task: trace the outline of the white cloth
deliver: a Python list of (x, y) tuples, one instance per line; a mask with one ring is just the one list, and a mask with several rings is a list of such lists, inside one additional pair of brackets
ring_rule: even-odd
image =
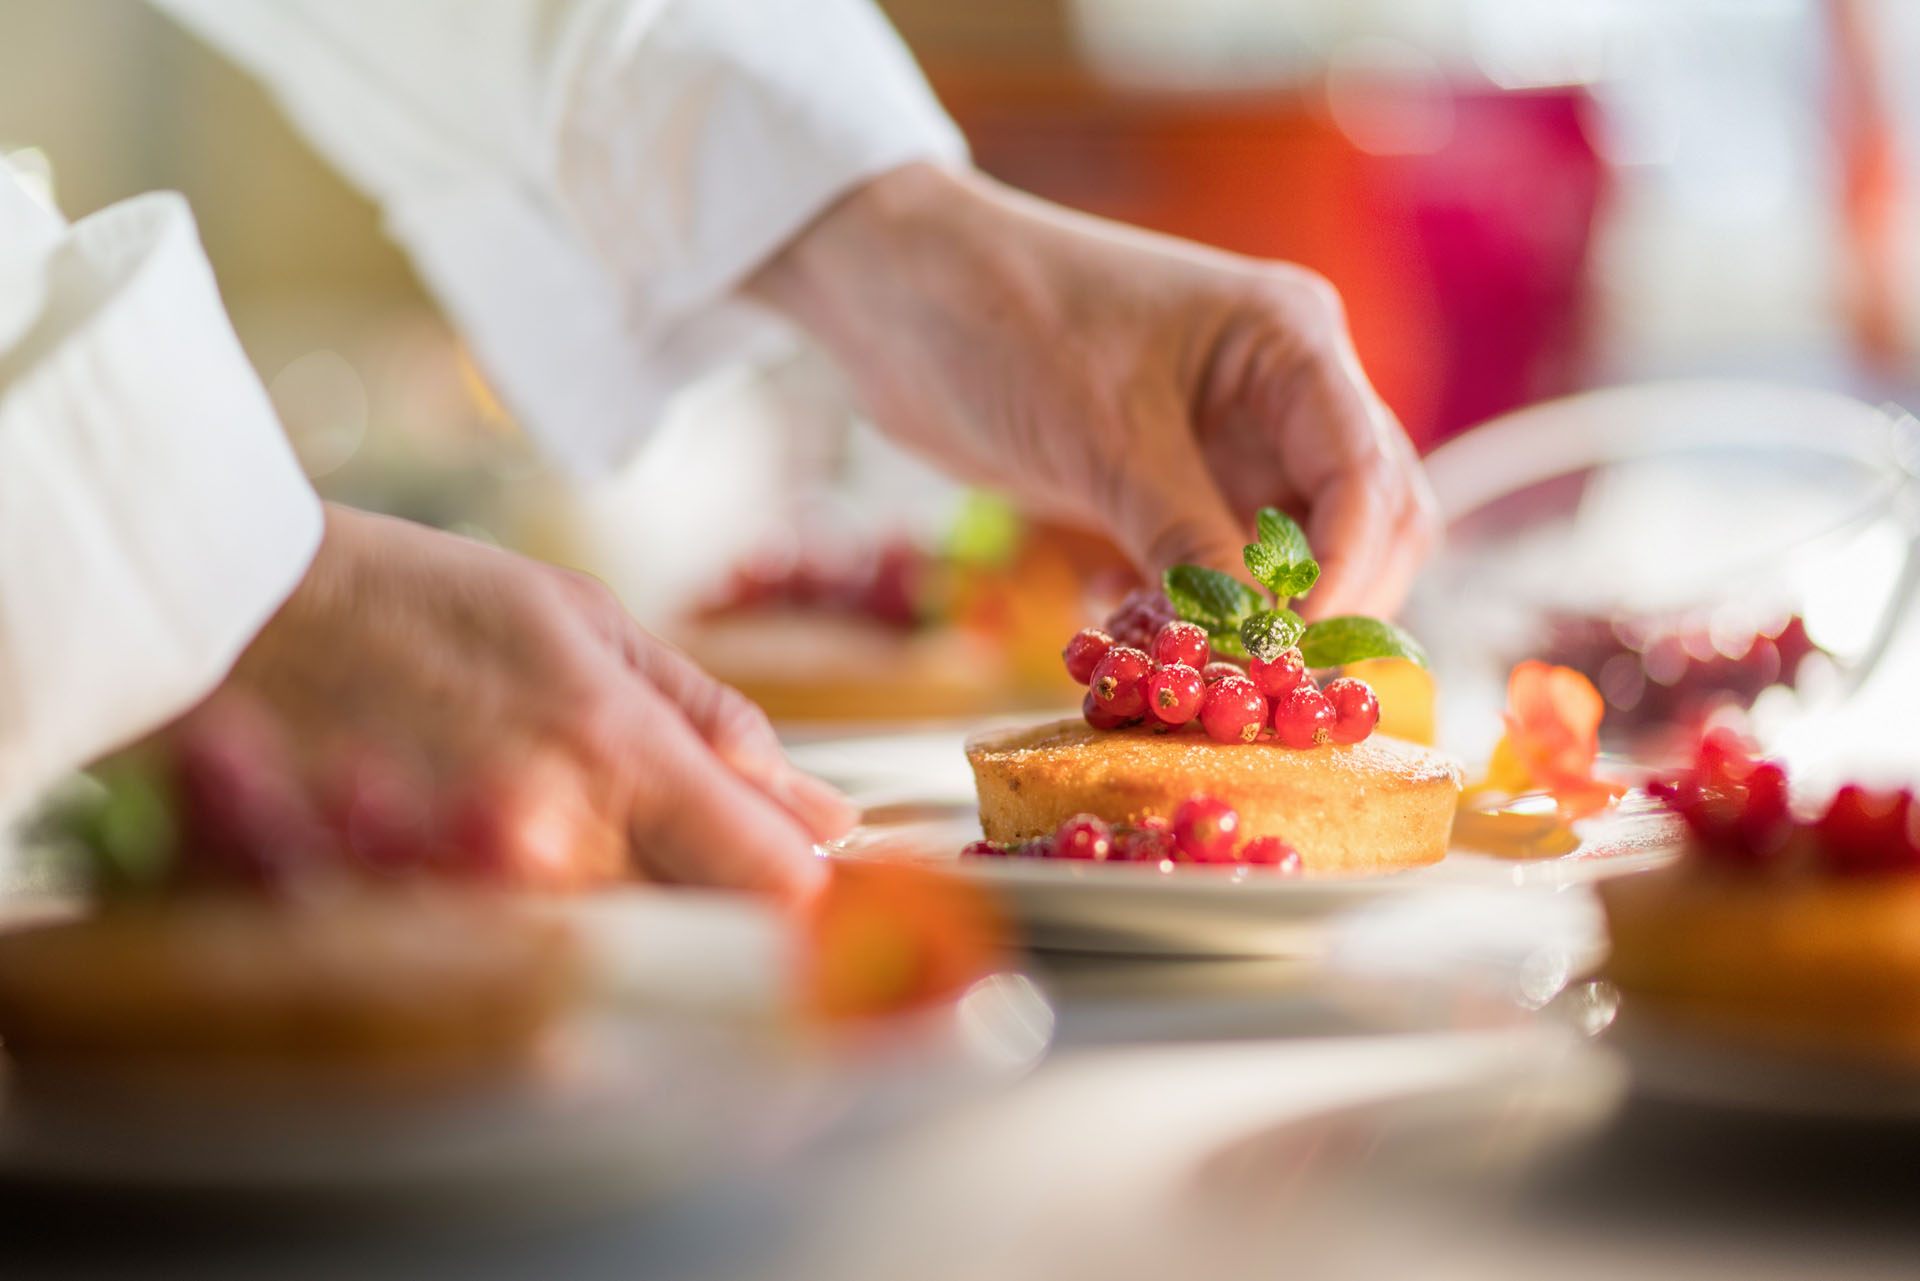
[(320, 540), (322, 513), (225, 316), (190, 213), (178, 195), (156, 193), (125, 202), (69, 227), (31, 194), (0, 160), (0, 817), (18, 808), (60, 774), (155, 727), (208, 692), (304, 573)]
[(704, 373), (777, 350), (789, 338), (768, 314), (735, 298), (736, 287), (775, 249), (861, 180), (915, 160), (960, 161), (966, 148), (885, 20), (867, 0), (155, 0), (264, 79), (311, 141), (382, 206), (386, 225), (467, 339), (504, 399), (551, 452), (578, 473), (598, 473), (630, 453), (658, 419), (669, 396)]

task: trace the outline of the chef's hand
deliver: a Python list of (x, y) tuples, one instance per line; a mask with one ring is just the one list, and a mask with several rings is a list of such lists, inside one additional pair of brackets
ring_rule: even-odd
[(1106, 531), (1148, 573), (1187, 561), (1237, 571), (1255, 510), (1272, 503), (1301, 518), (1324, 571), (1306, 612), (1388, 614), (1398, 606), (1436, 528), (1435, 508), (1411, 445), (1357, 363), (1337, 296), (1323, 279), (1297, 266), (1251, 260), (1072, 213), (1002, 188), (980, 176), (917, 164), (882, 175), (833, 207), (757, 272), (748, 291), (799, 321), (834, 355), (883, 429), (961, 477), (1001, 488), (1047, 514)]
[(406, 760), (425, 763), (437, 788), (478, 789), (501, 857), (558, 885), (576, 879), (567, 869), (633, 870), (650, 879), (755, 890), (794, 900), (808, 897), (824, 876), (811, 844), (844, 833), (855, 817), (844, 797), (789, 764), (761, 710), (638, 626), (605, 588), (592, 579), (399, 520), (330, 506), (322, 547), (306, 578), (249, 647), (200, 717), (237, 698), (264, 707), (310, 760), (334, 761), (368, 743), (387, 745)]

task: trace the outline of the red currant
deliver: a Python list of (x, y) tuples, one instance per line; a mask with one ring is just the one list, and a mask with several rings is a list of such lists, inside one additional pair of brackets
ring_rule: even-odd
[(1211, 651), (1208, 635), (1204, 629), (1190, 622), (1176, 621), (1164, 625), (1155, 636), (1149, 651), (1151, 658), (1158, 665), (1184, 664), (1197, 670), (1205, 664)]
[(1151, 672), (1151, 661), (1143, 651), (1129, 646), (1116, 645), (1101, 658), (1092, 671), (1090, 690), (1096, 700), (1112, 714), (1134, 719), (1144, 714), (1147, 708), (1145, 683)]
[(961, 857), (1004, 857), (1008, 851), (998, 844), (984, 839), (971, 842), (962, 849)]
[(1063, 822), (1053, 836), (1053, 856), (1066, 859), (1103, 861), (1111, 857), (1114, 846), (1112, 831), (1106, 822), (1094, 815), (1082, 813), (1074, 815)]
[(1221, 742), (1248, 743), (1256, 739), (1266, 723), (1267, 702), (1250, 681), (1243, 677), (1225, 678), (1207, 687), (1200, 715), (1203, 727), (1210, 737)]
[(1850, 784), (1839, 789), (1826, 812), (1814, 826), (1820, 842), (1821, 861), (1828, 870), (1845, 874), (1879, 874), (1920, 870), (1920, 842), (1910, 818), (1915, 801), (1911, 791), (1878, 794)]
[(1305, 674), (1305, 667), (1300, 651), (1296, 648), (1287, 650), (1271, 661), (1256, 658), (1251, 661), (1248, 674), (1258, 690), (1270, 700), (1277, 699), (1299, 685)]
[(1279, 742), (1290, 748), (1307, 749), (1330, 741), (1336, 718), (1335, 710), (1324, 694), (1307, 680), (1275, 702), (1272, 709), (1272, 727)]
[(1233, 861), (1240, 823), (1238, 813), (1223, 801), (1202, 794), (1189, 797), (1176, 810), (1172, 824), (1172, 836), (1179, 860), (1188, 862), (1221, 863)]
[(1219, 680), (1231, 677), (1246, 677), (1247, 671), (1235, 663), (1223, 660), (1215, 660), (1207, 663), (1201, 670), (1202, 679), (1209, 685)]
[(1112, 712), (1096, 698), (1090, 689), (1083, 698), (1082, 713), (1087, 723), (1096, 730), (1115, 730), (1135, 724), (1140, 718), (1136, 716), (1132, 717), (1118, 715)]
[(1372, 688), (1363, 681), (1354, 678), (1342, 677), (1329, 682), (1323, 691), (1325, 699), (1333, 708), (1335, 719), (1331, 731), (1331, 740), (1336, 743), (1351, 744), (1360, 742), (1371, 734), (1379, 719), (1380, 711), (1378, 700)]
[(1162, 667), (1150, 675), (1147, 681), (1147, 700), (1149, 713), (1162, 723), (1176, 727), (1184, 725), (1199, 714), (1206, 694), (1206, 687), (1199, 672), (1185, 663), (1174, 663)]
[(1176, 857), (1176, 847), (1173, 840), (1171, 825), (1166, 819), (1155, 816), (1147, 816), (1134, 828), (1121, 834), (1116, 840), (1113, 858), (1127, 861), (1158, 862)]
[(1040, 836), (1027, 839), (1010, 845), (1006, 851), (1007, 856), (1017, 858), (1050, 858), (1055, 853), (1051, 836)]
[(1298, 874), (1302, 868), (1302, 861), (1297, 851), (1278, 837), (1267, 835), (1254, 838), (1243, 847), (1240, 854), (1241, 861), (1251, 864), (1268, 866), (1283, 874)]
[(1093, 628), (1086, 628), (1074, 634), (1062, 652), (1068, 674), (1079, 684), (1089, 684), (1094, 668), (1113, 646), (1113, 638), (1106, 632)]

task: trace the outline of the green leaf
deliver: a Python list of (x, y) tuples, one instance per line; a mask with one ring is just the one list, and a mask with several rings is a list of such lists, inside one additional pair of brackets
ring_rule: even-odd
[(1404, 658), (1423, 666), (1427, 663), (1426, 653), (1412, 636), (1394, 624), (1365, 616), (1341, 616), (1316, 621), (1306, 627), (1299, 643), (1305, 663), (1310, 668), (1337, 667), (1366, 659), (1388, 657)]
[(1238, 630), (1227, 629), (1210, 633), (1210, 647), (1216, 653), (1231, 659), (1246, 661), (1249, 657)]
[(1266, 507), (1257, 514), (1257, 532), (1259, 541), (1244, 548), (1243, 559), (1250, 574), (1283, 601), (1306, 593), (1319, 577), (1319, 566), (1312, 556), (1305, 534), (1297, 523), (1276, 508)]
[(1284, 607), (1256, 612), (1241, 623), (1239, 635), (1248, 654), (1264, 661), (1271, 661), (1298, 643), (1305, 627), (1304, 622), (1291, 610)]
[(1237, 628), (1240, 621), (1265, 603), (1256, 591), (1226, 573), (1192, 565), (1176, 565), (1166, 571), (1163, 577), (1164, 589), (1180, 618), (1199, 624), (1211, 632)]

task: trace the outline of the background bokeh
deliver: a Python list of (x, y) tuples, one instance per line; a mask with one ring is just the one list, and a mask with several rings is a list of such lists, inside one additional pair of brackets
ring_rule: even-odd
[[(1586, 386), (1680, 373), (1763, 374), (1910, 404), (1920, 379), (1920, 89), (1900, 69), (1920, 48), (1920, 7), (1893, 0), (1591, 0), (1543, 5), (1520, 0), (886, 0), (988, 172), (1062, 202), (1250, 253), (1305, 261), (1341, 286), (1368, 369), (1423, 449), (1496, 412)], [(602, 573), (645, 620), (662, 623), (718, 590), (729, 568), (783, 537), (942, 540), (958, 515), (958, 495), (857, 427), (832, 375), (814, 360), (692, 391), (625, 474), (585, 484), (557, 478), (534, 457), (378, 225), (377, 213), (301, 143), (257, 86), (139, 0), (0, 0), (0, 147), (35, 150), (70, 217), (153, 187), (187, 193), (239, 330), (310, 472), (326, 494), (478, 534)], [(668, 530), (687, 532), (671, 561), (651, 552)]]

